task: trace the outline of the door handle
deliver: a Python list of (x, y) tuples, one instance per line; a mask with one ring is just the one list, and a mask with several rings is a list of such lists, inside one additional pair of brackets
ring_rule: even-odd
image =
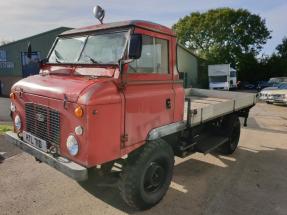
[(171, 109), (171, 100), (172, 99), (168, 98), (166, 100), (166, 109)]

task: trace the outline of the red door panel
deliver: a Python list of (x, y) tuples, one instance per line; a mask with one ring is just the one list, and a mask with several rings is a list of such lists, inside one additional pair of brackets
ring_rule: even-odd
[[(151, 129), (167, 124), (171, 123), (173, 121), (174, 105), (174, 99), (172, 86), (171, 82), (169, 83), (161, 83), (155, 81), (155, 83), (146, 82), (139, 85), (135, 83), (128, 84), (125, 91), (126, 110), (125, 117), (125, 131), (128, 136), (128, 140), (126, 146), (141, 142), (146, 140), (147, 135)], [(171, 105), (169, 109), (167, 106), (168, 99)]]
[(172, 72), (173, 68), (170, 62), (172, 62), (171, 47), (171, 37), (140, 29), (136, 29), (136, 32), (145, 35), (143, 42), (142, 55), (140, 59), (132, 64), (129, 65), (134, 68), (130, 68), (129, 72), (125, 71), (126, 83), (126, 87), (124, 91), (125, 103), (125, 133), (128, 137), (125, 146), (127, 147), (136, 144), (141, 143), (145, 141), (149, 132), (153, 129), (174, 122), (174, 100), (173, 79)]

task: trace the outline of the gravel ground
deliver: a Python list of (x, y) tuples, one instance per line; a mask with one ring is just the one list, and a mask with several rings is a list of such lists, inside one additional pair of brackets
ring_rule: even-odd
[(287, 107), (258, 103), (251, 111), (248, 127), (242, 129), (239, 148), (232, 156), (222, 156), (214, 154), (203, 155), (198, 153), (192, 155), (184, 159), (177, 158), (171, 187), (162, 202), (150, 210), (142, 212), (135, 212), (126, 207), (119, 195), (117, 190), (113, 186), (107, 187), (101, 186), (101, 182), (91, 181), (83, 184), (79, 184), (44, 164), (40, 164), (34, 161), (33, 157), (6, 146), (4, 140), (0, 138), (0, 153), (7, 150), (6, 159), (0, 166), (0, 214), (27, 214), (31, 215), (46, 214), (138, 214), (210, 214), (214, 215), (247, 214), (258, 214), (263, 215), (278, 214), (287, 215)]

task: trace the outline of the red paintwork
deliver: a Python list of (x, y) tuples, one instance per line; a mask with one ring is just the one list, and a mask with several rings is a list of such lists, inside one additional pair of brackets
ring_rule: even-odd
[(60, 99), (64, 99), (64, 93), (67, 97), (68, 101), (75, 102), (77, 101), (78, 97), (84, 89), (90, 85), (94, 84), (95, 82), (102, 81), (102, 79), (92, 79), (90, 80), (88, 76), (71, 76), (72, 73), (81, 73), (83, 69), (87, 73), (92, 73), (97, 72), (98, 75), (108, 76), (113, 77), (116, 68), (94, 68), (79, 66), (75, 67), (67, 66), (50, 66), (46, 65), (41, 69), (41, 73), (46, 75), (39, 75), (31, 76), (27, 78), (21, 80), (14, 85), (13, 88), (18, 91), (22, 90), (29, 93), (39, 95), (44, 95), (50, 98)]
[[(176, 56), (176, 38), (171, 30), (156, 24), (139, 21), (123, 23), (116, 26), (136, 26), (135, 31), (136, 33), (149, 35), (168, 40), (169, 44), (169, 74), (127, 74), (127, 65), (125, 65), (121, 80), (119, 70), (116, 66), (102, 67), (91, 65), (44, 65), (41, 69), (41, 75), (33, 76), (22, 80), (16, 83), (12, 89), (17, 95), (16, 104), (17, 110), (25, 122), (24, 105), (25, 102), (32, 102), (47, 106), (57, 110), (61, 113), (61, 155), (85, 166), (90, 167), (116, 159), (136, 149), (144, 143), (150, 130), (154, 128), (175, 122), (183, 119), (184, 91), (181, 83), (178, 82), (178, 74), (175, 68)], [(69, 134), (74, 133), (74, 128), (81, 124), (84, 128), (84, 132), (82, 136), (77, 136), (80, 146), (79, 154), (74, 157), (70, 156), (66, 148), (66, 140)], [(64, 35), (110, 28), (114, 28), (115, 24), (111, 25), (95, 26), (67, 32)], [(74, 74), (83, 72), (88, 73), (96, 72), (106, 77), (90, 79), (87, 76), (75, 76)], [(83, 118), (77, 118), (73, 113), (76, 106), (81, 105), (84, 110), (84, 114)], [(121, 144), (121, 136), (125, 134), (129, 135), (127, 141)], [(166, 109), (166, 99), (170, 99), (171, 103), (171, 109)], [(64, 93), (68, 99), (67, 109), (64, 109)], [(122, 91), (122, 83), (125, 83), (125, 87)], [(22, 97), (19, 96), (22, 91)], [(147, 29), (154, 29), (155, 31)]]

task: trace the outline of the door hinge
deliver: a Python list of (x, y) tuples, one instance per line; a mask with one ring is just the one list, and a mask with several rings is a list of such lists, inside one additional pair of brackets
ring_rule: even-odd
[(125, 146), (125, 144), (128, 140), (128, 134), (125, 134), (121, 136), (121, 148), (124, 148)]
[(64, 109), (68, 110), (67, 109), (67, 103), (68, 99), (66, 94), (64, 94), (64, 104), (63, 102)]

